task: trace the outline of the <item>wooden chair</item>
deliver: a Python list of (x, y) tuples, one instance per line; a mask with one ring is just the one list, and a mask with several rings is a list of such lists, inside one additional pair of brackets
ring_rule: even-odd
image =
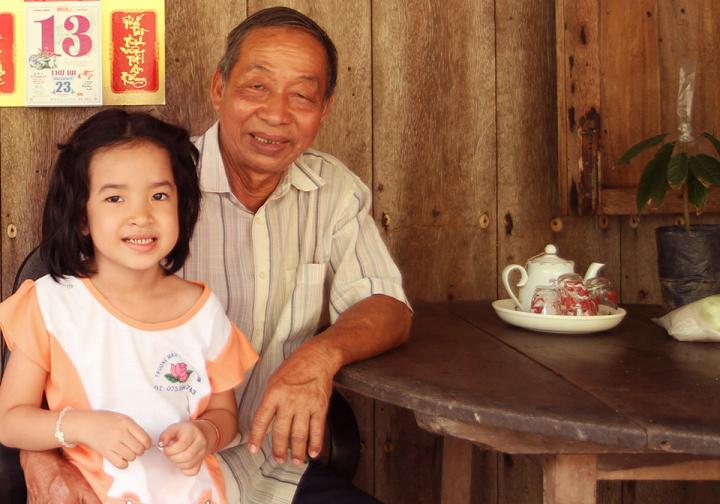
[[(360, 448), (360, 437), (357, 422), (350, 406), (340, 393), (334, 390), (331, 396), (327, 421), (329, 440), (327, 448), (328, 452), (328, 466), (340, 476), (348, 480), (352, 480), (355, 474), (359, 460)], [(8, 448), (0, 444), (0, 504), (26, 504), (26, 490), (24, 478), (19, 462), (19, 452), (15, 449)], [(12, 292), (16, 291), (19, 286), (27, 279), (35, 280), (45, 275), (48, 271), (40, 258), (39, 248), (30, 252), (18, 269), (14, 282)], [(4, 369), (10, 353), (7, 348), (4, 339), (0, 336), (0, 354)]]

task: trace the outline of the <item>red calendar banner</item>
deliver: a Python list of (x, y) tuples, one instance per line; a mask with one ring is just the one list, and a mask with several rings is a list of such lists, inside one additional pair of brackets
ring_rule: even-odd
[(24, 77), (23, 73), (24, 41), (22, 29), (24, 21), (23, 0), (0, 0), (0, 106), (24, 106)]
[(104, 4), (106, 24), (105, 37), (107, 46), (105, 52), (110, 55), (110, 61), (105, 72), (104, 103), (110, 105), (137, 104), (163, 104), (165, 99), (164, 90), (164, 0), (107, 0)]
[(15, 47), (15, 38), (14, 15), (11, 13), (4, 13), (0, 12), (0, 94), (10, 94), (15, 92), (15, 86), (16, 66), (14, 57)]

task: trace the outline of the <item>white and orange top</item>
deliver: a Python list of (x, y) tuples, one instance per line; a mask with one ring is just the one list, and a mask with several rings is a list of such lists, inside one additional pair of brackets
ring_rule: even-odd
[(222, 306), (206, 285), (194, 306), (178, 319), (161, 323), (146, 323), (131, 319), (117, 310), (87, 279), (68, 277), (58, 282), (46, 276), (36, 281), (26, 281), (15, 294), (0, 304), (0, 326), (10, 349), (17, 348), (48, 372), (45, 390), (50, 410), (59, 410), (67, 406), (78, 409), (109, 410), (125, 414), (137, 422), (152, 438), (154, 446), (125, 469), (118, 469), (95, 452), (82, 445), (65, 450), (66, 457), (78, 467), (103, 502), (142, 503), (225, 503), (222, 476), (214, 456), (207, 456), (197, 476), (184, 476), (156, 447), (159, 436), (170, 424), (196, 418), (206, 409), (211, 394), (231, 389), (243, 381), (245, 372), (257, 361), (257, 354), (240, 330), (228, 319)]

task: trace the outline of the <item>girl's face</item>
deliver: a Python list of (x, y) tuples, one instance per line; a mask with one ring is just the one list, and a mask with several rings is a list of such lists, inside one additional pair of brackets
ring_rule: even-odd
[(87, 224), (86, 231), (91, 237), (94, 245), (95, 267), (99, 275), (137, 273), (162, 273), (160, 263), (175, 246), (179, 234), (177, 189), (174, 180), (170, 157), (166, 150), (150, 142), (135, 142), (98, 150), (92, 157), (89, 168), (89, 195), (87, 205)]

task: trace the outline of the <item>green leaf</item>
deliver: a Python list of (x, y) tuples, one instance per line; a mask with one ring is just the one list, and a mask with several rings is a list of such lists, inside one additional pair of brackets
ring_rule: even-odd
[(172, 383), (177, 383), (179, 380), (174, 376), (170, 374), (165, 374), (164, 377)]
[(683, 152), (671, 158), (668, 166), (667, 177), (669, 185), (674, 188), (680, 187), (686, 180), (688, 172), (688, 156)]
[(667, 135), (667, 132), (644, 140), (638, 143), (633, 146), (624, 154), (621, 157), (616, 164), (619, 165), (627, 164), (629, 161), (641, 152), (662, 142)]
[(699, 154), (696, 157), (698, 161), (696, 165), (696, 171), (693, 171), (695, 175), (705, 187), (709, 187), (712, 185), (720, 185), (720, 161), (710, 156)]
[[(709, 191), (694, 175), (690, 174), (688, 177), (688, 200), (696, 209), (698, 214), (703, 208)], [(692, 158), (691, 160), (691, 167), (692, 165)]]
[(710, 133), (709, 132), (705, 132), (701, 135), (709, 140), (714, 146), (719, 155), (720, 153), (720, 140), (719, 140)]
[(642, 173), (637, 192), (637, 203), (638, 211), (640, 211), (651, 201), (656, 205), (660, 204), (664, 198), (668, 188), (668, 166), (675, 143), (671, 142), (663, 145), (658, 151), (652, 160), (649, 161)]

